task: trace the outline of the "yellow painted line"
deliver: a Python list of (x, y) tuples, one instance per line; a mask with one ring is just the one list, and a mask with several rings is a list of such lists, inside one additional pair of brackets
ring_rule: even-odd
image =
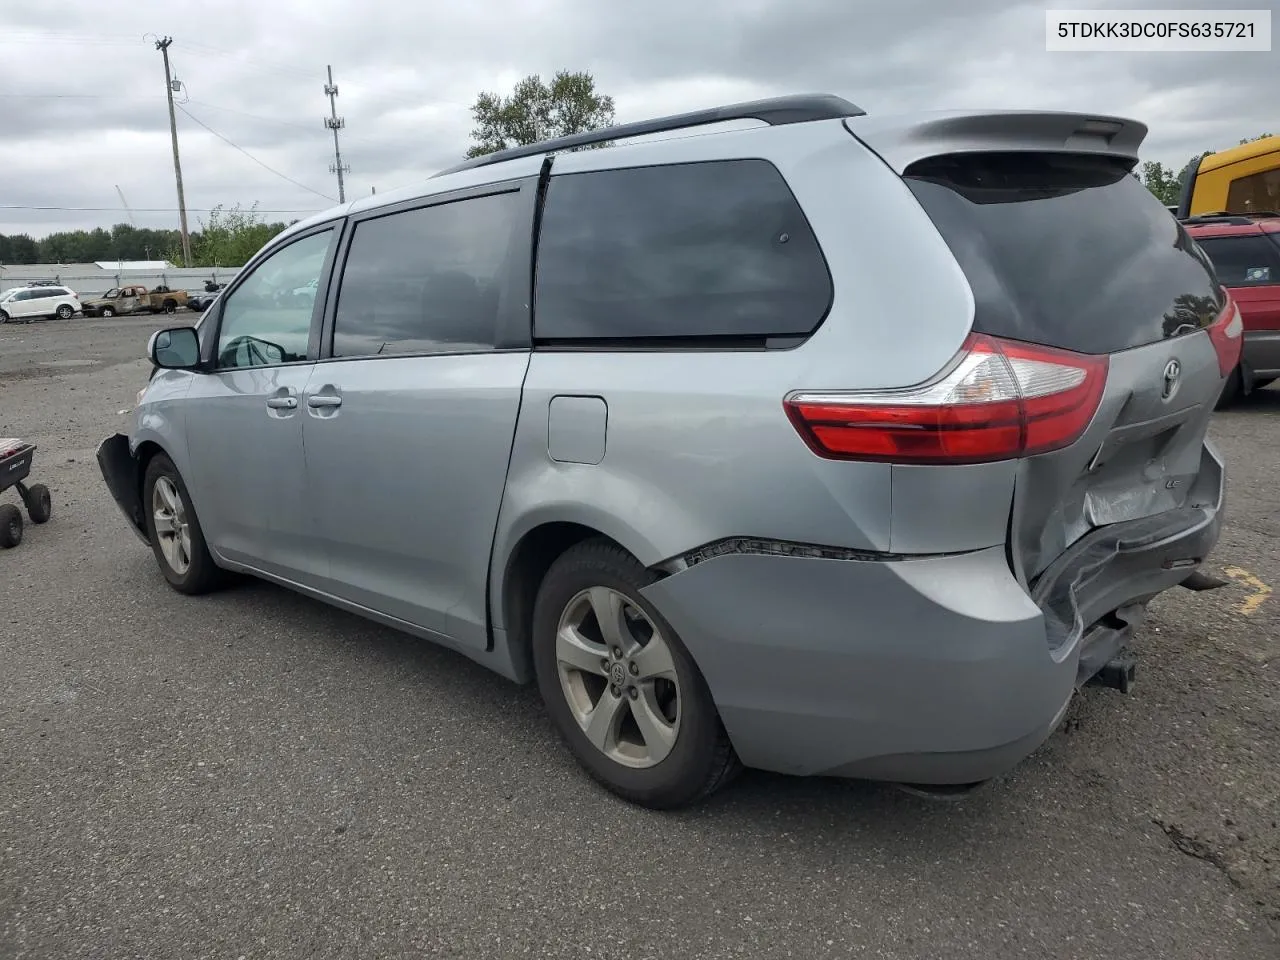
[(1246, 616), (1255, 613), (1274, 589), (1261, 581), (1258, 577), (1241, 567), (1232, 566), (1224, 568), (1224, 573), (1229, 577), (1242, 582), (1253, 589), (1253, 594), (1246, 598), (1240, 607), (1240, 612)]

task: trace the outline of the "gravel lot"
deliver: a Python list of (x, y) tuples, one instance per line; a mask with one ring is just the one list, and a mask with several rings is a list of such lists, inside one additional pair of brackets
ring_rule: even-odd
[(1280, 389), (1216, 418), (1213, 433), (1230, 462), (1230, 520), (1213, 567), (1233, 584), (1206, 595), (1180, 591), (1159, 601), (1140, 641), (1139, 682), (1131, 696), (1091, 687), (1077, 701), (1065, 726), (1023, 767), (961, 803), (926, 802), (881, 785), (748, 774), (706, 807), (672, 816), (635, 810), (590, 784), (555, 740), (534, 690), (518, 688), (464, 659), (267, 585), (251, 583), (212, 597), (188, 600), (169, 590), (109, 498), (93, 460), (97, 441), (120, 428), (148, 369), (138, 358), (161, 317), (0, 326), (0, 433), (38, 441), (36, 474), (54, 490), (54, 519), (0, 557), (0, 958), (508, 957), (621, 957), (1168, 958), (1276, 960), (1280, 951), (1280, 597), (1264, 591), (1280, 581)]

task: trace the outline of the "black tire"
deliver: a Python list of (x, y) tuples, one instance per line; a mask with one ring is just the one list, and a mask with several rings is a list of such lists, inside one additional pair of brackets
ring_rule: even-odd
[[(226, 581), (226, 575), (214, 562), (208, 550), (199, 521), (184, 481), (172, 462), (166, 455), (157, 453), (149, 462), (144, 477), (142, 495), (143, 512), (148, 534), (158, 566), (168, 583), (179, 592), (190, 595), (198, 595), (220, 588)], [(156, 484), (162, 478), (167, 478), (174, 485), (181, 500), (187, 524), (190, 543), (189, 563), (185, 571), (180, 572), (171, 566), (163, 551), (155, 524), (155, 511), (151, 505)]]
[(63, 304), (58, 307), (56, 313), (56, 318), (63, 320), (70, 320), (74, 315), (74, 308), (67, 304)]
[(6, 549), (16, 547), (22, 542), (24, 525), (21, 513), (15, 505), (8, 503), (0, 504), (0, 548)]
[(100, 312), (100, 316), (105, 318), (109, 318), (115, 316), (115, 310), (111, 307), (103, 307)]
[(29, 515), (33, 523), (40, 524), (46, 523), (51, 518), (52, 510), (51, 494), (46, 485), (36, 484), (27, 488), (24, 500)]
[[(607, 789), (630, 802), (656, 809), (672, 809), (696, 803), (724, 785), (741, 769), (703, 677), (672, 627), (639, 592), (656, 578), (620, 547), (605, 538), (594, 538), (575, 545), (555, 560), (540, 586), (532, 620), (532, 654), (540, 693), (559, 733), (584, 769)], [(639, 609), (661, 632), (671, 653), (680, 692), (679, 728), (669, 754), (655, 765), (640, 769), (618, 762), (592, 744), (575, 717), (562, 687), (557, 663), (556, 638), (561, 616), (574, 598), (591, 587), (606, 587), (623, 595), (629, 605)]]
[(167, 299), (163, 303), (163, 309), (164, 313), (171, 315), (176, 313), (177, 306), (176, 301)]
[(1235, 405), (1241, 397), (1243, 391), (1242, 372), (1238, 365), (1231, 373), (1215, 406), (1217, 410), (1227, 409)]
[(10, 318), (8, 314), (4, 311), (0, 311), (0, 324), (4, 324), (9, 322)]

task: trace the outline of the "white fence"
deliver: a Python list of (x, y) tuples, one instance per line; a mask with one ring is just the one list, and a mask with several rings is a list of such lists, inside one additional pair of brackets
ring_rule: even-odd
[(225, 284), (237, 275), (239, 268), (177, 268), (159, 271), (114, 271), (98, 269), (93, 264), (41, 265), (7, 265), (0, 269), (0, 292), (11, 288), (29, 285), (34, 281), (59, 283), (83, 296), (100, 295), (112, 287), (124, 284), (144, 284), (151, 288), (161, 284), (177, 290), (203, 291), (205, 282), (211, 280)]

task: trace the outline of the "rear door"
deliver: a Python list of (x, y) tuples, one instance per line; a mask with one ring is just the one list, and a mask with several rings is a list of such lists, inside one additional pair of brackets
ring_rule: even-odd
[(460, 192), (392, 209), (380, 209), (354, 220), (333, 292), (321, 355), (303, 396), (303, 432), (309, 472), (308, 486), (329, 560), (334, 592), (342, 598), (477, 648), (486, 646), (488, 566), (530, 350), (531, 241), (537, 180), (529, 179)]
[(1218, 495), (1221, 477), (1217, 461), (1204, 445), (1207, 425), (1227, 373), (1208, 331), (1229, 304), (1206, 258), (1181, 225), (1130, 173), (1145, 127), (1127, 122), (1066, 115), (1011, 114), (969, 117), (924, 124), (916, 130), (872, 130), (864, 139), (874, 150), (878, 133), (890, 158), (951, 249), (969, 281), (975, 300), (974, 332), (1108, 358), (1105, 393), (1089, 427), (1073, 446), (1023, 460), (1017, 466), (1011, 522), (1014, 571), (1029, 582), (1083, 535), (1104, 525), (1150, 517)]

